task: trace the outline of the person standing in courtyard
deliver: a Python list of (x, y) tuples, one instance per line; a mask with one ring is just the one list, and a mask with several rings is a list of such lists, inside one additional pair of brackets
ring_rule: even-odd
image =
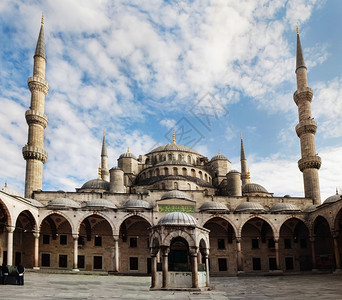
[(5, 286), (7, 283), (7, 279), (9, 272), (9, 270), (6, 264), (4, 262), (2, 266), (3, 283)]
[(18, 284), (20, 285), (24, 285), (24, 277), (25, 269), (20, 263), (17, 267), (18, 280)]

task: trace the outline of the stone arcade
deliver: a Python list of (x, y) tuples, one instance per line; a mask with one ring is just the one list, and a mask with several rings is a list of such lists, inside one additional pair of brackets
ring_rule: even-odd
[(27, 143), (23, 148), (23, 154), (26, 164), (25, 197), (5, 186), (0, 192), (0, 261), (12, 265), (22, 262), (26, 267), (40, 269), (47, 268), (69, 270), (118, 272), (128, 274), (152, 274), (152, 288), (173, 288), (178, 279), (170, 280), (173, 272), (181, 271), (192, 279), (186, 285), (195, 288), (209, 287), (209, 275), (225, 276), (243, 273), (265, 274), (271, 272), (293, 272), (323, 269), (339, 271), (341, 267), (342, 233), (342, 206), (341, 195), (337, 193), (327, 199), (321, 205), (318, 172), (322, 160), (316, 155), (314, 135), (318, 126), (311, 116), (311, 104), (313, 92), (308, 86), (306, 69), (298, 32), (297, 37), (297, 64), (296, 68), (297, 90), (294, 94), (294, 102), (298, 106), (299, 120), (296, 130), (301, 146), (301, 158), (298, 162), (299, 169), (303, 173), (305, 197), (276, 197), (259, 184), (251, 183), (242, 138), (241, 143), (241, 172), (231, 169), (231, 163), (225, 155), (219, 154), (209, 159), (189, 147), (177, 144), (175, 135), (172, 143), (158, 147), (138, 158), (128, 151), (119, 157), (117, 166), (109, 170), (106, 142), (103, 137), (99, 178), (90, 180), (74, 192), (54, 191), (42, 191), (43, 165), (48, 158), (44, 146), (44, 131), (48, 123), (48, 117), (44, 114), (45, 98), (49, 89), (45, 77), (46, 58), (45, 53), (44, 30), (42, 23), (34, 57), (33, 76), (27, 80), (32, 95), (30, 108), (25, 115), (29, 129)]

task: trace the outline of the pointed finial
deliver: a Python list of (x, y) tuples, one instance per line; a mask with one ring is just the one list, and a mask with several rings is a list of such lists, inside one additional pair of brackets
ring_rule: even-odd
[(298, 22), (296, 26), (296, 32), (298, 36), (299, 33), (299, 29)]
[(130, 150), (128, 146), (127, 151), (127, 153), (130, 153)]
[(173, 140), (173, 144), (176, 144), (175, 131), (173, 128), (173, 138), (172, 136)]
[(5, 182), (5, 187), (7, 187), (7, 178)]
[(218, 155), (221, 155), (220, 148), (218, 151)]
[(248, 167), (247, 176), (248, 183), (251, 183), (250, 178), (250, 171)]
[(336, 195), (338, 195), (338, 188), (336, 186)]
[(240, 132), (240, 138), (242, 141), (242, 132)]
[(44, 25), (44, 16), (42, 12), (41, 23), (41, 25)]
[(101, 179), (101, 164), (99, 164), (98, 173), (98, 179)]

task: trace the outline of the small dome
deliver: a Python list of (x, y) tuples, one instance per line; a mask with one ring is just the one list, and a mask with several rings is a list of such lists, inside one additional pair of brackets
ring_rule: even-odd
[(235, 212), (239, 212), (237, 213), (244, 212), (263, 212), (265, 211), (264, 207), (260, 204), (256, 202), (245, 202), (238, 205), (238, 206), (235, 210)]
[(240, 173), (240, 172), (234, 169), (233, 169), (228, 172), (229, 173)]
[(211, 161), (220, 160), (227, 160), (228, 162), (228, 158), (225, 156), (221, 154), (220, 154), (213, 156), (211, 159)]
[(134, 210), (146, 209), (150, 209), (152, 208), (151, 204), (144, 200), (135, 199), (131, 199), (126, 202), (125, 203), (122, 207), (123, 209)]
[(5, 183), (4, 187), (0, 190), (8, 194), (13, 196), (17, 196), (21, 197), (21, 194), (15, 190), (11, 188), (10, 189), (7, 185), (7, 183)]
[(300, 210), (296, 205), (288, 203), (278, 203), (274, 205), (270, 210), (271, 213), (288, 212), (300, 212)]
[(92, 179), (94, 180), (90, 180), (83, 184), (84, 185), (80, 188), (83, 189), (100, 189), (109, 190), (110, 184), (110, 183), (104, 180), (100, 179)]
[(87, 208), (106, 209), (116, 209), (117, 207), (112, 203), (108, 200), (99, 198), (100, 199), (95, 199), (84, 203), (83, 202), (82, 207)]
[(161, 200), (170, 199), (175, 199), (173, 198), (179, 199), (183, 199), (191, 201), (193, 201), (187, 194), (178, 190), (172, 190), (162, 195)]
[(158, 225), (165, 225), (184, 226), (198, 226), (197, 220), (192, 216), (186, 213), (182, 212), (171, 212), (162, 217), (158, 222)]
[(268, 191), (262, 186), (258, 184), (254, 183), (248, 183), (244, 185), (242, 191), (244, 193), (268, 193)]
[(62, 208), (79, 208), (79, 204), (73, 200), (68, 198), (59, 198), (49, 201), (48, 205), (49, 207)]
[(136, 160), (136, 159), (135, 155), (130, 152), (126, 152), (126, 153), (121, 154), (119, 158), (119, 159), (122, 158), (132, 158)]
[(229, 210), (226, 205), (220, 202), (214, 201), (208, 201), (210, 202), (205, 202), (200, 208), (201, 213), (203, 211), (221, 212), (228, 212)]
[(305, 212), (309, 213), (315, 211), (317, 209), (317, 205), (310, 205), (304, 209), (304, 213)]
[(342, 196), (341, 194), (336, 193), (336, 194), (327, 198), (323, 203), (324, 204), (328, 204), (336, 202), (340, 200)]

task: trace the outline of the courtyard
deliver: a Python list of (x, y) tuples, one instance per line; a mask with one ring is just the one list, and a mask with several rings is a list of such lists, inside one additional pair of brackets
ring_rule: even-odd
[(318, 299), (322, 300), (327, 299), (342, 299), (342, 276), (330, 274), (316, 274), (281, 276), (232, 277), (217, 277), (211, 278), (211, 283), (214, 287), (212, 291), (204, 292), (174, 291), (149, 291), (150, 283), (150, 277), (119, 276), (72, 274), (55, 274), (39, 272), (25, 272), (25, 286), (8, 285), (4, 286), (0, 285), (0, 291), (1, 299), (119, 299), (175, 299), (179, 300), (184, 299), (249, 299), (253, 300), (264, 299)]

